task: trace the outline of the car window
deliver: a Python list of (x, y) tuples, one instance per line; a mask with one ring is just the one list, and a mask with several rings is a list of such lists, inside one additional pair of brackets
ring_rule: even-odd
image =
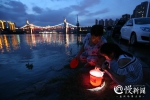
[(130, 20), (126, 23), (127, 27), (129, 25), (133, 25), (133, 20), (132, 19)]
[(140, 19), (135, 19), (135, 24), (150, 24), (150, 18), (142, 18)]
[(124, 26), (122, 25), (124, 25), (126, 21), (124, 20), (119, 20), (117, 24), (118, 25)]
[(119, 20), (115, 25), (115, 27), (121, 27), (127, 22), (124, 20)]

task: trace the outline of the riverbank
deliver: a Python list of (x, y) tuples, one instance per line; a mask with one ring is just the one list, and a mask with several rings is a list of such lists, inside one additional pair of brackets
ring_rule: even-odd
[(89, 75), (89, 71), (94, 68), (83, 68), (83, 65), (79, 65), (77, 68), (73, 69), (71, 69), (69, 65), (67, 65), (61, 70), (62, 72), (59, 76), (55, 78), (50, 80), (42, 86), (40, 88), (40, 85), (35, 85), (34, 84), (35, 88), (27, 88), (24, 90), (19, 92), (14, 98), (16, 100), (25, 100), (29, 99), (34, 100), (101, 100), (102, 98), (105, 99), (112, 99), (112, 100), (116, 99), (116, 95), (113, 90), (113, 86), (117, 85), (111, 80), (107, 74), (104, 75), (104, 80), (105, 84), (103, 88), (101, 90), (95, 91), (93, 91), (89, 90), (95, 88), (90, 84)]

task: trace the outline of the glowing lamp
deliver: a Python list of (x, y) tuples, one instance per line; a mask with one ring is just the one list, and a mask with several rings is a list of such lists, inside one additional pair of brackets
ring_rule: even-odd
[(103, 78), (104, 72), (103, 72), (98, 69), (92, 69), (94, 70), (90, 70), (89, 74), (90, 72), (90, 83), (94, 86), (100, 86), (102, 84), (102, 80)]

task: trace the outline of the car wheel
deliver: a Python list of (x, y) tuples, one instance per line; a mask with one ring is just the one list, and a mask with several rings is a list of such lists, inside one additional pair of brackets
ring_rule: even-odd
[(137, 34), (133, 33), (130, 38), (130, 43), (131, 45), (135, 45), (137, 42), (136, 35)]

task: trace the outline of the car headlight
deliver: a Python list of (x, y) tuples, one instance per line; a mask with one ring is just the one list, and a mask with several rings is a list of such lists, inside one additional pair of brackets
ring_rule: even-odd
[(150, 28), (148, 27), (140, 27), (143, 31), (150, 32)]

